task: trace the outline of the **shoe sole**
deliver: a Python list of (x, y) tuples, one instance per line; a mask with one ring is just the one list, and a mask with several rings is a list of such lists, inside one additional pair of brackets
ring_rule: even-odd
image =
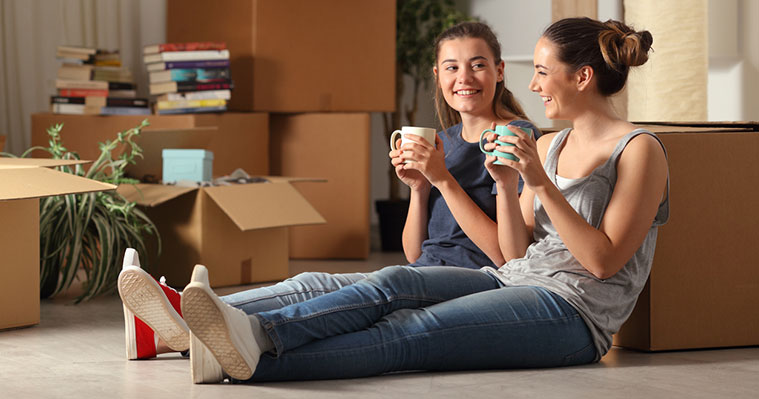
[(212, 383), (218, 383), (224, 380), (222, 369), (214, 356), (208, 349), (194, 334), (190, 333), (190, 350), (191, 374), (193, 383), (197, 384)]
[(225, 313), (216, 305), (212, 297), (201, 287), (196, 286), (192, 283), (185, 288), (182, 297), (182, 307), (185, 320), (195, 337), (200, 340), (213, 355), (225, 372), (235, 379), (242, 380), (248, 380), (252, 375), (254, 371), (244, 359), (240, 349), (235, 345), (235, 341), (242, 341), (238, 338), (232, 336)]
[(135, 266), (135, 269), (124, 269), (119, 276), (118, 287), (124, 306), (154, 330), (158, 335), (172, 350), (183, 351), (189, 349), (189, 332), (185, 322), (176, 312), (157, 283), (145, 272)]

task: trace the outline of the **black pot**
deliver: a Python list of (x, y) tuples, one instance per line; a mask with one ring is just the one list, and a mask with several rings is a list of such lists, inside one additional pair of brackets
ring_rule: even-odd
[(55, 290), (57, 286), (60, 275), (60, 268), (57, 262), (51, 267), (52, 271), (48, 274), (44, 280), (40, 281), (40, 298), (45, 299), (51, 296)]
[(403, 250), (402, 243), (402, 234), (408, 212), (409, 204), (409, 200), (377, 200), (375, 203), (377, 212), (379, 217), (379, 223), (381, 243), (381, 250), (384, 252), (395, 252)]

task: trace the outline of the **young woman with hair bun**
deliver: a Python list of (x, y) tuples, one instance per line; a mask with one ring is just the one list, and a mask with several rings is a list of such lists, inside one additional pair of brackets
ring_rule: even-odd
[[(518, 128), (511, 129), (515, 135), (498, 138), (513, 146), (496, 146), (492, 134), (486, 147), (515, 155), (519, 160), (486, 158), (485, 166), (495, 181), (498, 243), (504, 265), (474, 270), (465, 268), (392, 266), (373, 273), (361, 281), (325, 295), (276, 310), (244, 316), (229, 308), (207, 286), (206, 269), (198, 267), (182, 296), (182, 308), (192, 333), (201, 338), (229, 376), (247, 382), (361, 377), (406, 370), (456, 370), (567, 366), (597, 362), (611, 347), (611, 337), (630, 314), (650, 272), (658, 227), (668, 219), (668, 173), (664, 148), (656, 136), (617, 117), (608, 97), (623, 87), (629, 67), (643, 63), (652, 41), (648, 32), (636, 32), (617, 21), (603, 23), (586, 18), (564, 19), (551, 25), (537, 43), (534, 55), (535, 73), (529, 87), (543, 98), (547, 117), (570, 120), (574, 127), (533, 140)], [(518, 194), (520, 175), (525, 188)], [(480, 102), (466, 105), (477, 110)]]

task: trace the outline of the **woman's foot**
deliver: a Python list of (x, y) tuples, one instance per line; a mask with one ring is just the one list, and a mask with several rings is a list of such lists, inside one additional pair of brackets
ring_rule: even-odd
[(130, 248), (125, 251), (123, 267), (118, 279), (118, 290), (123, 303), (125, 321), (126, 343), (127, 358), (131, 360), (152, 358), (156, 356), (158, 343), (155, 334), (173, 351), (186, 351), (189, 347), (189, 330), (181, 315), (180, 306), (180, 294), (163, 283), (159, 283), (151, 276), (140, 268), (139, 258), (137, 252)]
[[(254, 336), (249, 317), (244, 312), (221, 301), (210, 288), (207, 269), (201, 265), (196, 265), (192, 275), (191, 282), (185, 288), (181, 299), (183, 314), (193, 336), (203, 343), (207, 347), (226, 373), (233, 378), (240, 380), (246, 380), (252, 377), (259, 360), (262, 350)], [(197, 380), (195, 375), (203, 373), (193, 371), (193, 381)], [(196, 354), (191, 352), (191, 359)]]

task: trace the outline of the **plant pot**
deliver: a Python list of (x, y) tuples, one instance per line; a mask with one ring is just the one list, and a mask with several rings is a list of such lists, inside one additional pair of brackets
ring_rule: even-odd
[(409, 206), (409, 200), (377, 200), (375, 203), (379, 221), (381, 248), (382, 252), (395, 252), (403, 250), (402, 243), (402, 234)]
[(48, 273), (44, 280), (40, 281), (40, 298), (43, 299), (49, 298), (55, 291), (59, 280), (60, 274), (60, 270), (58, 262), (52, 264)]

